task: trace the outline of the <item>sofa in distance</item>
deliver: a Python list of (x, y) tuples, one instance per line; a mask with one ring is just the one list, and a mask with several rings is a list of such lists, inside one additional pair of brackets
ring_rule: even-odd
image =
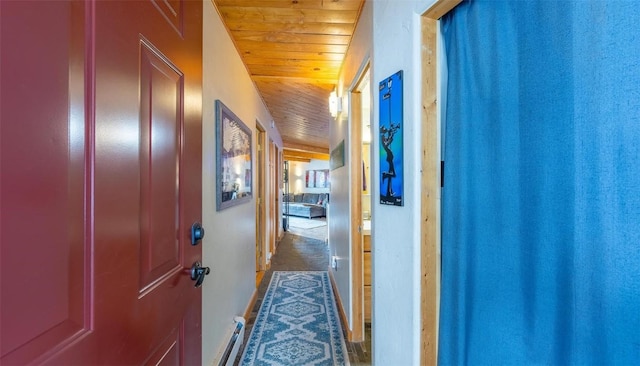
[(287, 215), (287, 202), (288, 204), (288, 215), (293, 216), (297, 216), (309, 218), (322, 217), (326, 217), (326, 207), (329, 201), (329, 194), (325, 193), (300, 193), (298, 194), (285, 194), (283, 198), (283, 214)]

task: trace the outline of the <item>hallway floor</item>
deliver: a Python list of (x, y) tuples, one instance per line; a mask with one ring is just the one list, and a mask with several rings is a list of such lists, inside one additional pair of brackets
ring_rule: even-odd
[(295, 222), (291, 221), (288, 230), (289, 233), (302, 237), (316, 239), (321, 241), (326, 242), (328, 237), (328, 229), (326, 216), (321, 218), (303, 219), (315, 222), (321, 222), (326, 225), (312, 228), (303, 228), (295, 226)]
[[(312, 238), (296, 235), (289, 231), (285, 235), (278, 245), (277, 250), (271, 261), (271, 268), (265, 272), (258, 289), (257, 299), (250, 316), (247, 320), (243, 346), (247, 342), (258, 312), (272, 276), (273, 271), (323, 271), (328, 269), (329, 265), (329, 255), (326, 243), (326, 240)], [(351, 365), (371, 365), (370, 342), (370, 327), (367, 327), (367, 342), (355, 343), (346, 342)], [(238, 364), (243, 351), (241, 348), (235, 364)], [(318, 232), (316, 236), (320, 236)]]

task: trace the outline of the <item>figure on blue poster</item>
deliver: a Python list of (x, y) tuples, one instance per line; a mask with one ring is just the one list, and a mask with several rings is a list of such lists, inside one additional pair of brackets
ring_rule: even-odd
[(394, 124), (392, 123), (390, 129), (383, 126), (380, 129), (380, 137), (383, 148), (386, 153), (386, 159), (388, 166), (388, 170), (382, 173), (383, 183), (386, 179), (387, 183), (386, 193), (387, 197), (391, 197), (395, 196), (392, 185), (392, 179), (396, 177), (394, 162), (394, 156), (392, 151), (390, 147), (393, 141), (394, 136), (400, 127), (398, 123)]
[(380, 82), (379, 87), (380, 97), (379, 101), (380, 125), (379, 131), (380, 143), (380, 203), (388, 205), (403, 206), (403, 170), (402, 111), (403, 106), (402, 99), (402, 71), (400, 71)]

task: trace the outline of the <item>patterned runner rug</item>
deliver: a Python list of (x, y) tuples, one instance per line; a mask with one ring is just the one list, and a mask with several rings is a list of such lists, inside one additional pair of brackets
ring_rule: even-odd
[(324, 271), (307, 271), (301, 272), (275, 271), (261, 306), (241, 360), (242, 365), (348, 365), (349, 361), (328, 273)]

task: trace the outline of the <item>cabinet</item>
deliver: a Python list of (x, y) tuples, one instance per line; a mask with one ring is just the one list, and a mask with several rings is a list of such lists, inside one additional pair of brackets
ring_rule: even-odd
[(364, 271), (364, 316), (365, 322), (370, 323), (371, 319), (372, 308), (371, 303), (372, 296), (371, 287), (372, 282), (371, 275), (371, 235), (363, 235), (363, 257), (364, 261), (363, 265)]

